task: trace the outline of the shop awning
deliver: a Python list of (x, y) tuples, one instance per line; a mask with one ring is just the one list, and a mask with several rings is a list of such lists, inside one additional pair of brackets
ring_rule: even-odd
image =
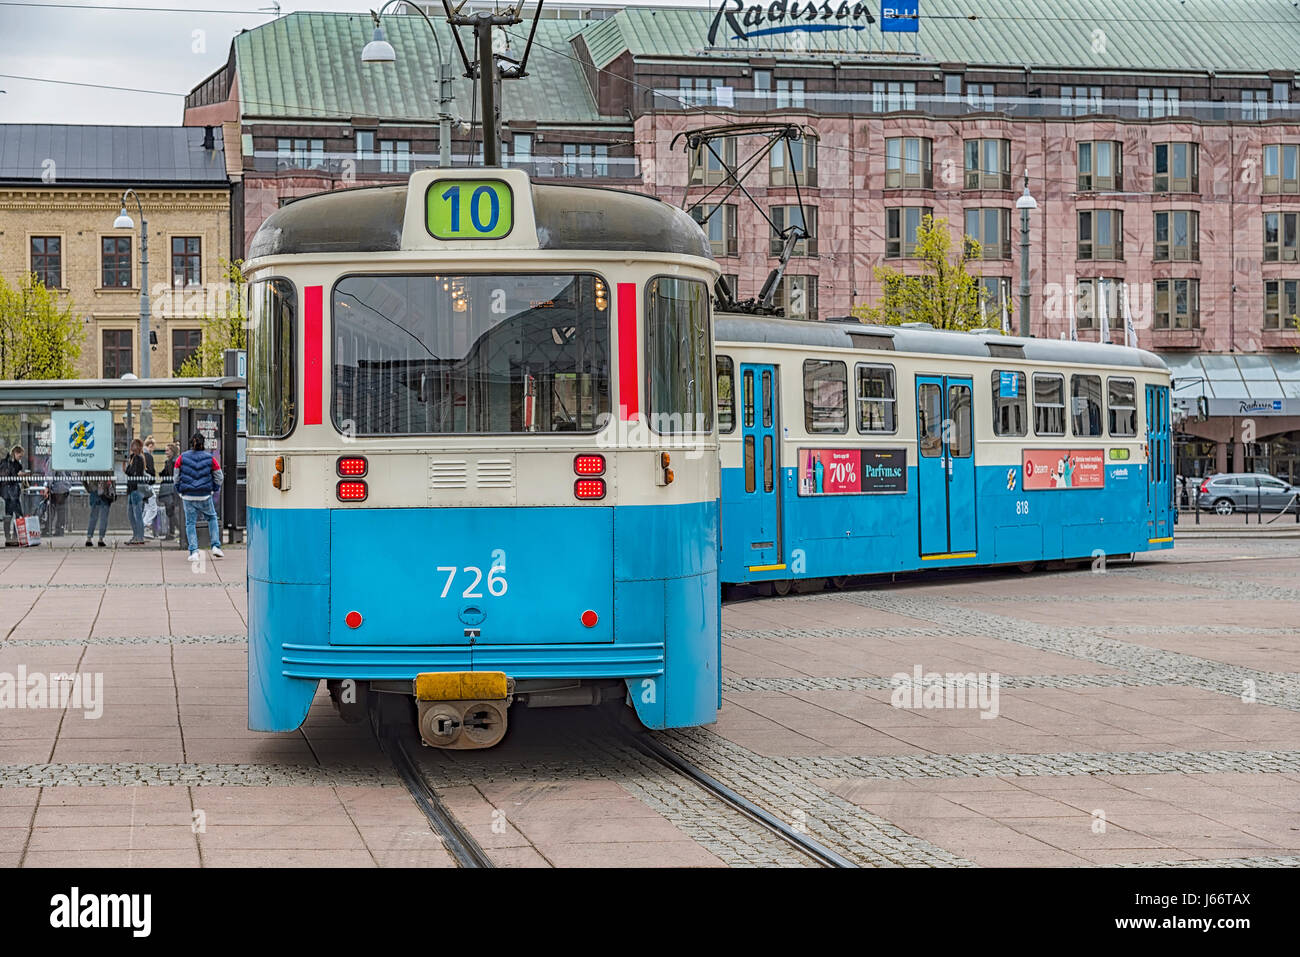
[(1195, 413), (1197, 399), (1202, 396), (1207, 398), (1210, 416), (1273, 415), (1300, 415), (1300, 354), (1263, 355), (1259, 354), (1161, 354), (1173, 377), (1173, 396), (1178, 406)]

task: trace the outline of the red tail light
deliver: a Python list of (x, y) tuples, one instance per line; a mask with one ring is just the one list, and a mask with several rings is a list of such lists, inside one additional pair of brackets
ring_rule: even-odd
[(606, 490), (605, 483), (602, 479), (579, 479), (574, 484), (574, 490), (575, 498), (588, 500), (595, 499), (604, 499)]
[(357, 480), (344, 480), (337, 483), (336, 493), (339, 500), (348, 502), (363, 501), (367, 498), (368, 490), (366, 482)]
[(347, 478), (357, 478), (364, 477), (368, 471), (368, 463), (366, 457), (356, 456), (341, 456), (336, 463), (336, 471), (339, 476)]
[(1200, 495), (1208, 494), (1208, 479), (1201, 484), (1200, 489)]
[(581, 476), (599, 476), (604, 474), (606, 466), (605, 458), (601, 455), (577, 455), (574, 460), (574, 473)]

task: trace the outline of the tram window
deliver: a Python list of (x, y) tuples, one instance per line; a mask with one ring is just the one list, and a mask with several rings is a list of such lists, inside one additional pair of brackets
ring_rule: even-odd
[(941, 388), (938, 384), (922, 383), (918, 391), (918, 434), (921, 457), (939, 457), (943, 454), (942, 421), (942, 395)]
[(764, 370), (761, 375), (762, 428), (771, 428), (773, 424), (773, 400), (772, 377), (770, 370)]
[(1111, 436), (1133, 436), (1137, 434), (1136, 384), (1134, 379), (1126, 378), (1108, 378), (1108, 398), (1109, 428)]
[(730, 357), (719, 355), (716, 359), (717, 393), (717, 415), (720, 433), (729, 433), (735, 430), (734, 418), (735, 405), (734, 388), (734, 363)]
[(454, 274), (352, 275), (339, 280), (333, 291), (333, 419), (341, 431), (350, 420), (357, 435), (410, 435), (545, 432), (593, 432), (604, 426), (610, 415), (609, 288), (601, 278), (588, 274)]
[(763, 439), (763, 453), (764, 457), (763, 464), (763, 483), (765, 492), (769, 492), (773, 491), (774, 485), (773, 462), (773, 444), (771, 434), (764, 434)]
[(1034, 388), (1034, 400), (1035, 434), (1040, 435), (1065, 435), (1064, 378), (1059, 375), (1035, 374), (1033, 378)]
[(948, 402), (949, 414), (952, 424), (949, 439), (950, 453), (953, 457), (962, 458), (971, 456), (973, 447), (972, 440), (972, 423), (971, 390), (969, 386), (963, 385), (949, 385)]
[(294, 286), (286, 279), (275, 278), (253, 282), (249, 288), (250, 319), (248, 341), (248, 433), (255, 436), (282, 437), (292, 432), (296, 421), (295, 384), (295, 335), (297, 295)]
[(743, 450), (745, 481), (745, 489), (748, 494), (756, 490), (755, 475), (755, 439), (754, 434), (744, 436)]
[(991, 381), (993, 401), (993, 428), (996, 436), (1025, 436), (1027, 432), (1027, 405), (1025, 372), (994, 370), (991, 374)]
[(803, 363), (805, 423), (807, 433), (847, 433), (847, 375), (845, 362), (840, 361), (807, 359)]
[(1073, 435), (1080, 437), (1093, 437), (1102, 435), (1102, 408), (1101, 377), (1096, 375), (1072, 375), (1071, 380), (1071, 406)]
[(647, 284), (645, 316), (647, 361), (646, 366), (649, 425), (658, 434), (710, 433), (713, 427), (711, 347), (709, 321), (710, 288), (701, 281), (656, 277)]
[(896, 419), (895, 370), (892, 366), (857, 364), (856, 369), (857, 383), (858, 431), (865, 433), (892, 433), (896, 431)]
[(743, 393), (742, 397), (743, 415), (743, 424), (745, 428), (752, 428), (755, 423), (755, 408), (754, 375), (752, 371), (745, 371), (743, 375)]

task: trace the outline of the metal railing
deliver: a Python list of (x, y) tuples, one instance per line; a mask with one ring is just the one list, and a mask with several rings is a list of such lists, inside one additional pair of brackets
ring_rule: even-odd
[[(257, 151), (245, 159), (245, 168), (263, 172), (282, 171), (337, 177), (365, 179), (387, 177), (404, 177), (415, 171), (440, 166), (438, 153), (380, 154), (326, 153), (286, 154), (273, 151)], [(532, 178), (595, 179), (636, 179), (641, 176), (638, 157), (620, 157), (542, 156), (535, 155), (525, 161), (506, 156), (503, 165), (509, 168), (525, 170)], [(482, 155), (463, 153), (452, 155), (452, 167), (469, 167), (482, 165)]]

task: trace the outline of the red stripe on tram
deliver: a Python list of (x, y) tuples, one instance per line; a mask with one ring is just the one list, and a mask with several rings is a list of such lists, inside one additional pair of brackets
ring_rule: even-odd
[(619, 399), (622, 417), (630, 422), (639, 418), (639, 387), (637, 333), (637, 300), (635, 283), (617, 283), (617, 296), (619, 352)]
[(305, 302), (304, 345), (305, 366), (304, 381), (304, 425), (318, 425), (322, 423), (323, 354), (323, 286), (308, 286), (304, 288)]

